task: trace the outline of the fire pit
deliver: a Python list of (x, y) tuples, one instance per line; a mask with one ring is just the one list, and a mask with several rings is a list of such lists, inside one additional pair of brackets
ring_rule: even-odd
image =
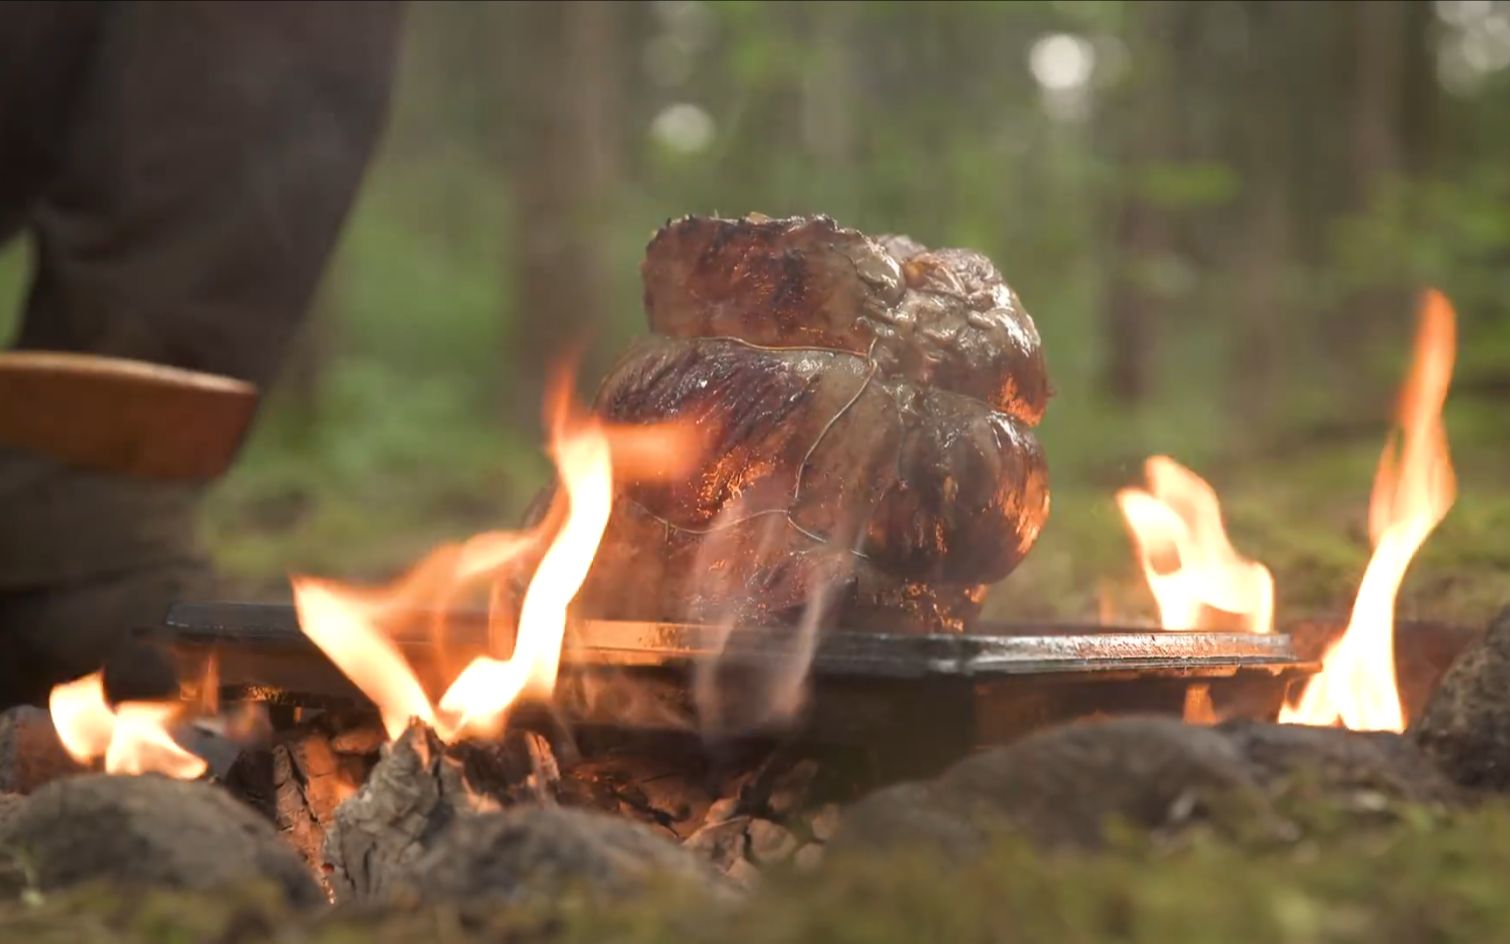
[[(1036, 329), (989, 259), (967, 250), (927, 250), (902, 236), (872, 240), (823, 218), (675, 221), (652, 241), (644, 270), (647, 312), (657, 335), (625, 353), (588, 411), (573, 404), (564, 374), (548, 399), (549, 451), (559, 475), (517, 532), (490, 532), (435, 550), (395, 583), (376, 589), (295, 576), (293, 606), (183, 602), (138, 636), (172, 654), (179, 699), (108, 704), (101, 673), (56, 687), (47, 717), (13, 715), (0, 730), (0, 762), (16, 754), (17, 827), (60, 883), (89, 872), (90, 858), (48, 846), (70, 808), (130, 827), (109, 868), (138, 845), (173, 849), (172, 810), (199, 794), (182, 783), (161, 794), (143, 778), (119, 794), (108, 777), (42, 782), (102, 761), (107, 772), (210, 781), (220, 791), (194, 815), (214, 820), (228, 792), (275, 824), (284, 844), (248, 840), (243, 851), (253, 871), (273, 860), (296, 900), (312, 893), (306, 872), (334, 899), (522, 894), (546, 874), (632, 891), (651, 869), (694, 879), (714, 895), (754, 882), (763, 866), (810, 868), (833, 847), (864, 851), (898, 839), (974, 856), (1001, 823), (1043, 846), (1096, 847), (1113, 816), (1156, 833), (1243, 812), (1230, 834), (1294, 827), (1279, 803), (1316, 773), (1319, 795), (1369, 817), (1396, 803), (1456, 806), (1463, 786), (1498, 781), (1497, 703), (1483, 704), (1501, 671), (1499, 648), (1479, 645), (1433, 699), (1419, 740), (1400, 736), (1472, 635), (1446, 626), (1395, 627), (1393, 599), (1411, 557), (1450, 505), (1453, 485), (1439, 413), (1451, 367), (1453, 315), (1444, 298), (1429, 294), (1400, 417), (1400, 448), (1385, 452), (1369, 511), (1376, 549), (1348, 618), (1277, 623), (1272, 574), (1231, 545), (1212, 486), (1167, 456), (1147, 462), (1147, 487), (1118, 493), (1162, 628), (980, 622), (985, 591), (1029, 552), (1048, 513), (1047, 465), (1032, 432), (1049, 394)], [(196, 849), (165, 857), (164, 874), (184, 884), (235, 870), (203, 867)]]
[[(693, 692), (699, 667), (716, 666), (720, 715), (752, 722), (726, 732), (729, 736), (869, 747), (881, 769), (900, 775), (921, 775), (972, 750), (1006, 742), (1040, 726), (1100, 714), (1159, 713), (1180, 716), (1199, 698), (1223, 713), (1273, 719), (1292, 683), (1316, 671), (1317, 664), (1298, 658), (1285, 634), (1176, 633), (1088, 626), (984, 626), (970, 635), (895, 635), (831, 630), (820, 635), (810, 666), (811, 695), (796, 724), (760, 715), (768, 680), (788, 669), (795, 630), (777, 627), (725, 628), (663, 623), (586, 620), (573, 624), (562, 651), (562, 674), (552, 703), (569, 726), (706, 732), (696, 715)], [(220, 699), (309, 708), (366, 704), (361, 692), (301, 633), (293, 608), (237, 604), (182, 604), (171, 610), (164, 627), (150, 634), (173, 651), (190, 700), (202, 698), (199, 679), (215, 678)], [(464, 662), (488, 646), (486, 614), (451, 617), (447, 648)], [(433, 640), (423, 630), (392, 637), (420, 679), (440, 679)]]

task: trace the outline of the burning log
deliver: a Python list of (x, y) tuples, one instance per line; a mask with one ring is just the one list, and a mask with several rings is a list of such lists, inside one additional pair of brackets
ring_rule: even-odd
[(155, 776), (118, 776), (90, 774), (46, 784), (0, 820), (0, 846), (25, 854), (30, 879), (44, 892), (103, 878), (127, 887), (156, 886), (207, 890), (240, 886), (251, 880), (270, 880), (293, 904), (314, 905), (324, 900), (306, 867), (265, 821), (221, 789), (200, 783), (174, 781)]
[(325, 838), (333, 824), (336, 810), (340, 803), (355, 791), (354, 781), (345, 777), (333, 749), (322, 731), (311, 730), (294, 739), (275, 745), (271, 752), (271, 772), (274, 801), (274, 821), (280, 831), (306, 862), (316, 867), (322, 860)]
[(334, 810), (332, 825), (324, 839), (324, 860), (336, 901), (374, 898), (388, 895), (401, 871), (417, 859), (454, 820), (479, 811), (480, 801), (465, 783), (461, 764), (449, 756), (431, 728), (414, 722), (386, 751), (361, 788)]
[(325, 837), (333, 825), (336, 808), (364, 781), (382, 740), (372, 741), (364, 728), (340, 731), (329, 713), (279, 733), (272, 743), (242, 751), (222, 780), (227, 790), (269, 819), (330, 893), (323, 867)]

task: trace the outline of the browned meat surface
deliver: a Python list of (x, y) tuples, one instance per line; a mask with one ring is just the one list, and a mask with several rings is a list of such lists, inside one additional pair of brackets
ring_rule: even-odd
[(602, 383), (594, 409), (616, 423), (686, 421), (701, 431), (705, 457), (694, 476), (671, 484), (621, 480), (611, 525), (580, 601), (597, 615), (631, 618), (790, 621), (822, 595), (839, 621), (876, 629), (958, 630), (978, 611), (986, 585), (1007, 575), (1030, 549), (1048, 513), (1046, 462), (1030, 428), (1042, 414), (1048, 390), (1036, 328), (988, 258), (966, 250), (928, 251), (902, 236), (873, 240), (824, 218), (777, 220), (689, 218), (669, 224), (651, 242), (643, 268), (647, 313), (657, 334), (632, 346)]
[(963, 396), (882, 379), (857, 355), (830, 352), (768, 350), (729, 340), (656, 338), (637, 344), (605, 381), (598, 395), (597, 412), (611, 420), (630, 423), (682, 418), (703, 428), (708, 456), (696, 477), (669, 487), (622, 482), (622, 495), (675, 529), (708, 529), (737, 504), (739, 516), (781, 512), (801, 538), (852, 547), (881, 569), (926, 582), (991, 582), (1006, 576), (1035, 540), (1048, 497), (1045, 463), (1039, 447), (1022, 422)]
[(965, 394), (1034, 425), (1041, 419), (1049, 392), (1040, 340), (1032, 320), (990, 260), (980, 253), (961, 249), (929, 251), (906, 237), (886, 237), (880, 243), (823, 218), (727, 220), (690, 216), (667, 225), (652, 239), (642, 266), (645, 305), (654, 332), (681, 337), (731, 337), (766, 346), (831, 348), (869, 356), (883, 374)]

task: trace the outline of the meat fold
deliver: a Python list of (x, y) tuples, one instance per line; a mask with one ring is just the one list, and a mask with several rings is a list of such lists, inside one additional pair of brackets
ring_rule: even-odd
[(922, 582), (989, 583), (1006, 576), (1034, 542), (1048, 504), (1047, 473), (1041, 449), (1022, 422), (966, 397), (879, 378), (860, 356), (832, 352), (764, 350), (731, 340), (653, 338), (636, 344), (603, 383), (594, 409), (605, 418), (622, 424), (681, 420), (697, 426), (707, 458), (694, 478), (668, 485), (621, 481), (619, 493), (678, 531), (708, 529), (737, 502), (740, 516), (779, 514), (801, 538), (849, 547), (881, 570)]

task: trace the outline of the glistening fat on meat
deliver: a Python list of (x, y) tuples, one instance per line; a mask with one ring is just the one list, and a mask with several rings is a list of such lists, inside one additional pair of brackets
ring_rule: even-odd
[(612, 521), (579, 602), (596, 615), (619, 618), (793, 620), (822, 592), (840, 621), (863, 614), (868, 628), (958, 631), (977, 613), (987, 584), (1005, 577), (1031, 548), (1047, 516), (1049, 496), (1045, 460), (1031, 430), (1043, 413), (1049, 391), (1036, 327), (989, 259), (968, 249), (927, 250), (903, 236), (873, 240), (824, 218), (726, 220), (691, 217), (668, 224), (650, 243), (642, 270), (652, 337), (633, 345), (606, 378), (596, 398), (596, 412), (618, 423), (689, 422), (704, 434), (704, 457), (694, 476), (669, 485), (620, 480)]

